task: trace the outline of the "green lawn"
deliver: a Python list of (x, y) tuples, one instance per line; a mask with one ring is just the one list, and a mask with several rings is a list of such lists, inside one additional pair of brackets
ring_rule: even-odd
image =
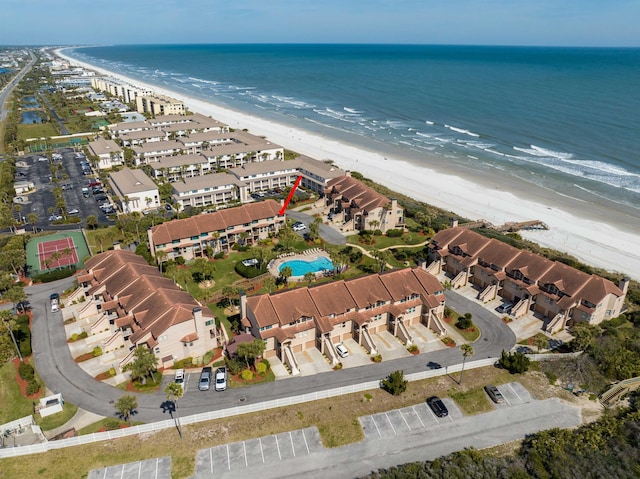
[(40, 418), (38, 414), (36, 417), (36, 424), (40, 426), (43, 431), (49, 431), (61, 426), (69, 421), (76, 413), (78, 408), (74, 405), (70, 403), (64, 402), (63, 409), (62, 413), (58, 413), (44, 418)]
[(0, 425), (32, 414), (33, 412), (33, 401), (25, 398), (21, 395), (19, 386), (16, 381), (16, 370), (12, 362), (8, 362), (0, 367), (0, 403), (3, 407), (0, 407)]
[(58, 130), (50, 123), (42, 123), (40, 124), (22, 124), (18, 125), (18, 132), (17, 134), (18, 140), (25, 140), (31, 138), (39, 138), (55, 136), (59, 134)]
[(372, 236), (373, 240), (373, 244), (365, 244), (359, 242), (360, 236), (358, 235), (347, 236), (347, 244), (353, 244), (358, 245), (368, 250), (386, 248), (390, 246), (405, 246), (416, 245), (424, 242), (430, 239), (426, 236), (411, 232), (407, 232), (401, 237), (395, 238), (384, 236)]

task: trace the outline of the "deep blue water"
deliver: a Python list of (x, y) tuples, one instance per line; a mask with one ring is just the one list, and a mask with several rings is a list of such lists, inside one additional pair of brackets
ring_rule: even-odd
[(255, 114), (343, 140), (420, 162), (426, 155), (439, 157), (443, 163), (480, 169), (504, 176), (514, 175), (525, 180), (570, 195), (602, 197), (639, 209), (640, 203), (640, 49), (363, 45), (155, 45), (82, 48), (70, 53), (74, 57), (119, 73), (235, 109)]

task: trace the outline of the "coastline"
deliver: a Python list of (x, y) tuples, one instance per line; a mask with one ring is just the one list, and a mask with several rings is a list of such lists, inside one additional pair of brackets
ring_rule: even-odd
[(286, 148), (320, 160), (331, 159), (342, 169), (357, 171), (370, 179), (413, 198), (473, 220), (483, 218), (497, 225), (510, 221), (541, 220), (551, 227), (549, 231), (522, 231), (521, 236), (545, 246), (569, 253), (585, 263), (611, 271), (617, 271), (640, 281), (640, 223), (637, 218), (622, 211), (610, 209), (606, 202), (600, 203), (582, 202), (558, 192), (544, 189), (516, 179), (505, 186), (498, 177), (488, 172), (459, 168), (453, 171), (442, 166), (436, 158), (420, 165), (408, 158), (385, 156), (381, 153), (308, 132), (301, 129), (276, 123), (256, 116), (235, 111), (198, 99), (118, 74), (65, 55), (59, 48), (53, 52), (73, 64), (135, 84), (148, 87), (159, 93), (179, 99), (191, 110), (210, 116), (235, 128), (245, 128), (254, 134), (264, 136)]

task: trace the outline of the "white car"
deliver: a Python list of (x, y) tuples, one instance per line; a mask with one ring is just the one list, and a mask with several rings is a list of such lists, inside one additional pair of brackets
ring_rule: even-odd
[(342, 343), (340, 343), (335, 346), (336, 351), (340, 357), (344, 358), (349, 356), (349, 352), (345, 345)]
[(184, 382), (185, 376), (184, 369), (177, 369), (175, 373), (174, 381), (175, 383), (180, 385), (184, 392)]
[(39, 157), (38, 160), (40, 162), (48, 162), (49, 160), (48, 158), (44, 157)]
[(297, 222), (298, 223), (294, 223), (292, 227), (293, 231), (297, 231), (296, 232), (305, 230), (306, 228), (306, 227), (303, 223)]
[(79, 214), (79, 210), (74, 208), (74, 209), (69, 210), (68, 213), (69, 214)]

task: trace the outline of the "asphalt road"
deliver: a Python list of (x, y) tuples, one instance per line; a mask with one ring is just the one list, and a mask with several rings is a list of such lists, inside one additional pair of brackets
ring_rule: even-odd
[[(123, 395), (122, 391), (95, 380), (84, 372), (73, 360), (67, 346), (61, 313), (51, 313), (49, 307), (49, 295), (53, 292), (61, 292), (71, 286), (73, 280), (69, 278), (52, 283), (25, 288), (34, 316), (32, 327), (33, 347), (36, 368), (50, 390), (56, 393), (60, 392), (66, 400), (85, 410), (105, 416), (115, 416), (113, 404)], [(181, 416), (255, 403), (381, 379), (396, 370), (402, 370), (407, 374), (425, 370), (432, 361), (444, 367), (460, 363), (463, 357), (458, 347), (354, 368), (302, 377), (297, 377), (240, 389), (229, 389), (225, 392), (199, 391), (195, 388), (188, 389), (180, 401)], [(451, 307), (462, 313), (472, 312), (474, 321), (482, 331), (482, 337), (474, 345), (475, 352), (473, 360), (499, 356), (502, 350), (509, 350), (515, 345), (515, 337), (511, 330), (491, 313), (450, 290), (446, 296)], [(161, 405), (166, 401), (166, 394), (161, 390), (152, 394), (137, 394), (138, 408), (135, 420), (149, 422), (171, 418)]]
[(34, 64), (37, 58), (30, 52), (31, 59), (27, 65), (16, 75), (13, 80), (0, 91), (0, 121), (4, 120), (7, 114), (7, 112), (5, 108), (5, 104), (14, 87), (19, 83), (24, 76), (31, 68)]

